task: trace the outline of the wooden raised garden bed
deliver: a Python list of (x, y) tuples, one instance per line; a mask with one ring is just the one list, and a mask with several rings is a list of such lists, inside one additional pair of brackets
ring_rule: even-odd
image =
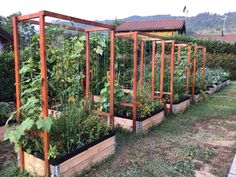
[[(62, 157), (50, 160), (49, 160), (51, 171), (51, 176), (74, 176), (78, 175), (85, 170), (87, 170), (93, 165), (105, 159), (114, 153), (116, 148), (116, 141), (115, 134), (116, 133), (112, 132), (108, 135), (106, 135), (97, 140), (90, 143), (78, 149), (73, 152)], [(25, 160), (24, 166), (26, 171), (33, 175), (40, 176), (45, 176), (45, 173), (44, 169), (45, 163), (42, 157), (36, 157), (32, 155), (25, 152), (24, 153), (24, 162)]]
[(202, 98), (201, 99), (201, 94), (199, 93), (200, 94), (195, 94), (193, 98), (193, 102), (196, 103), (198, 103)]
[[(175, 113), (180, 113), (185, 111), (190, 105), (190, 98), (185, 98), (184, 100), (180, 102), (174, 103), (173, 104), (172, 112)], [(170, 108), (170, 104), (166, 103), (168, 104), (166, 104), (167, 108)]]
[[(154, 114), (148, 117), (142, 118), (138, 118), (136, 124), (137, 124), (136, 128), (137, 126), (136, 132), (138, 132), (147, 131), (147, 130), (155, 125), (160, 124), (163, 120), (165, 116), (164, 112), (165, 111), (162, 110), (158, 111)], [(133, 129), (133, 120), (130, 118), (115, 116), (114, 119), (114, 124), (117, 125), (121, 126), (121, 127), (130, 131), (134, 130)]]
[(211, 86), (208, 86), (206, 92), (208, 94), (212, 94), (216, 92), (217, 90), (217, 86), (215, 85)]

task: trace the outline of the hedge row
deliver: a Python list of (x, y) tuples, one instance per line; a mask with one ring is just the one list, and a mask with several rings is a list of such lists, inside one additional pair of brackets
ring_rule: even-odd
[(184, 36), (179, 35), (175, 36), (167, 37), (167, 39), (173, 39), (186, 42), (195, 43), (200, 44), (198, 45), (203, 45), (207, 47), (207, 67), (212, 68), (222, 68), (225, 70), (230, 72), (232, 81), (233, 80), (236, 80), (236, 43), (232, 43), (214, 40), (207, 40), (195, 38), (191, 36)]
[(174, 36), (167, 37), (165, 38), (169, 40), (172, 39), (187, 42), (194, 43), (198, 43), (196, 44), (202, 45), (207, 47), (207, 51), (210, 53), (225, 54), (225, 53), (230, 54), (235, 54), (236, 56), (236, 41), (235, 43), (229, 42), (225, 42), (217, 40), (207, 39), (209, 40), (196, 38), (192, 36), (182, 35), (176, 35)]
[(14, 85), (15, 81), (14, 76), (14, 65), (13, 52), (10, 50), (9, 49), (2, 51), (0, 54), (0, 92), (0, 102), (4, 101), (7, 102), (11, 102), (15, 100), (15, 90)]

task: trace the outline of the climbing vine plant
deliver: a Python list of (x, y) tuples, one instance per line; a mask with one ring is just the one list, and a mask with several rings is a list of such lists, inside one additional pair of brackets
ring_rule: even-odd
[[(75, 34), (71, 34), (66, 31), (60, 26), (51, 26), (46, 28), (46, 55), (48, 74), (48, 88), (49, 108), (59, 111), (71, 112), (70, 109), (80, 106), (82, 107), (79, 111), (80, 113), (74, 114), (82, 118), (86, 117), (82, 106), (84, 97), (83, 92), (83, 81), (85, 69), (85, 36), (79, 33)], [(21, 112), (21, 118), (22, 122), (20, 124), (13, 127), (8, 127), (4, 137), (5, 140), (8, 140), (15, 145), (15, 150), (18, 151), (21, 143), (24, 148), (29, 148), (25, 150), (30, 152), (35, 148), (42, 149), (42, 140), (34, 139), (34, 146), (30, 145), (31, 142), (29, 136), (30, 129), (37, 132), (45, 130), (49, 132), (52, 128), (55, 133), (55, 127), (58, 121), (54, 118), (50, 116), (42, 120), (41, 84), (42, 82), (40, 71), (39, 39), (39, 35), (37, 33), (31, 34), (26, 38), (21, 38), (21, 57), (20, 55), (21, 61), (20, 73), (21, 79), (21, 107), (13, 113), (9, 120), (13, 118), (18, 112)], [(105, 42), (103, 37), (91, 35), (91, 49), (95, 54), (93, 55), (103, 55), (105, 47)], [(54, 157), (58, 155), (55, 150), (55, 146), (50, 146), (49, 156)], [(95, 123), (99, 117), (92, 118), (95, 116), (88, 116), (91, 122), (91, 127), (93, 120)], [(103, 129), (97, 127), (101, 130), (107, 131), (105, 127), (99, 124)], [(64, 120), (69, 117), (65, 116), (60, 120)], [(69, 127), (66, 128), (67, 132), (70, 132)], [(67, 114), (62, 113), (62, 117)], [(70, 128), (75, 128), (73, 124)]]

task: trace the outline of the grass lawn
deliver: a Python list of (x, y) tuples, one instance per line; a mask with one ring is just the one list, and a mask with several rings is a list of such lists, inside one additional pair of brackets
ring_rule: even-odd
[[(232, 84), (224, 88), (220, 91), (212, 95), (205, 101), (190, 107), (185, 113), (171, 116), (165, 119), (161, 125), (155, 127), (145, 134), (139, 135), (123, 132), (119, 132), (117, 136), (117, 153), (105, 161), (80, 176), (87, 176), (100, 177), (104, 176), (117, 177), (145, 177), (168, 176), (205, 176), (209, 177), (214, 176), (227, 176), (236, 150), (236, 143), (235, 139), (236, 135), (236, 82), (232, 82)], [(17, 169), (12, 161), (16, 157), (9, 159), (5, 159), (8, 163), (3, 164), (3, 159), (0, 158), (0, 176), (15, 176), (17, 173)], [(1, 143), (0, 151), (1, 155), (3, 151), (2, 147), (7, 146), (6, 143)], [(24, 174), (18, 174), (21, 176), (27, 176)]]

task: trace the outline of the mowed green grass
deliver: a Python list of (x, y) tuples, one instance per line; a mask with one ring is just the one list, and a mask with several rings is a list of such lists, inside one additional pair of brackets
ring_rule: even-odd
[[(236, 122), (236, 82), (231, 82), (231, 85), (224, 87), (218, 92), (210, 96), (205, 101), (191, 106), (185, 113), (171, 116), (166, 118), (162, 124), (153, 128), (145, 134), (139, 135), (135, 135), (123, 132), (118, 133), (117, 138), (117, 153), (101, 164), (97, 165), (88, 172), (81, 175), (82, 176), (92, 176), (100, 177), (104, 176), (121, 177), (132, 177), (177, 176), (195, 176), (195, 171), (203, 169), (207, 165), (211, 166), (209, 170), (211, 174), (218, 176), (227, 176), (236, 148), (234, 144), (229, 147), (220, 147), (208, 144), (209, 139), (213, 141), (224, 140), (226, 135), (221, 129), (227, 127), (236, 131), (236, 124), (225, 124), (221, 122), (230, 121)], [(216, 123), (219, 128), (219, 131), (217, 128), (212, 128)], [(230, 141), (234, 137), (228, 137), (227, 137)], [(203, 126), (208, 126), (209, 130)], [(223, 166), (220, 164), (226, 164)]]
[[(168, 176), (196, 176), (196, 171), (200, 171), (207, 167), (210, 174), (217, 176), (227, 176), (234, 155), (236, 151), (236, 144), (233, 139), (236, 137), (236, 82), (232, 82), (231, 85), (227, 86), (218, 92), (212, 95), (205, 101), (191, 106), (185, 113), (167, 117), (161, 125), (154, 127), (147, 133), (136, 135), (121, 131), (117, 132), (117, 150), (115, 154), (103, 162), (95, 166), (91, 169), (79, 176), (98, 177), (145, 177)], [(6, 168), (0, 172), (0, 176), (28, 176), (25, 174), (19, 173), (15, 163), (7, 162)], [(210, 144), (213, 142), (227, 140), (231, 146), (224, 147)]]

